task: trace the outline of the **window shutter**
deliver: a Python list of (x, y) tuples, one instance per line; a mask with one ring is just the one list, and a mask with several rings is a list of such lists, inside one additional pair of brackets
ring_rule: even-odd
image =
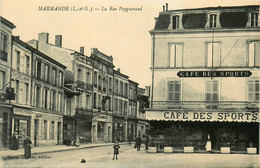
[(173, 95), (174, 89), (174, 85), (172, 81), (171, 80), (168, 84), (168, 99), (169, 101), (173, 101)]

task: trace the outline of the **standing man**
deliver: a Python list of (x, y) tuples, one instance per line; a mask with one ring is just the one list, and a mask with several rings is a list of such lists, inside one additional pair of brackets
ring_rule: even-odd
[(145, 138), (145, 150), (148, 150), (149, 140), (149, 135), (147, 134)]
[(27, 136), (23, 143), (24, 151), (24, 155), (26, 159), (30, 158), (31, 156), (31, 145), (32, 143), (29, 136)]
[(139, 134), (138, 139), (137, 137), (135, 141), (136, 143), (137, 151), (140, 151), (141, 143), (142, 145), (142, 140)]

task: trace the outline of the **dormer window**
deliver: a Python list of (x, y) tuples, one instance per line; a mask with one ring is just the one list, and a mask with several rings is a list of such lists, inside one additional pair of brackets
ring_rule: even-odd
[(216, 28), (217, 26), (217, 15), (215, 14), (211, 14), (210, 17), (210, 28)]
[(251, 27), (258, 27), (258, 13), (251, 13)]
[(179, 29), (180, 28), (179, 23), (180, 25), (180, 16), (173, 16), (173, 20), (172, 29)]
[(212, 11), (214, 12), (209, 12), (207, 15), (207, 19), (206, 28), (218, 28), (222, 27), (220, 25), (220, 12), (218, 11)]

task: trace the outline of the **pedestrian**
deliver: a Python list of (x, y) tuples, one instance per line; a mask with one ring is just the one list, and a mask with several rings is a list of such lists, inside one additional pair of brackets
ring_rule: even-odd
[(80, 146), (80, 138), (78, 134), (77, 133), (75, 140), (75, 146), (78, 147)]
[(140, 134), (136, 139), (135, 141), (136, 145), (135, 145), (137, 149), (137, 151), (140, 151), (141, 143), (142, 145), (142, 140), (140, 136)]
[(148, 150), (149, 141), (149, 137), (150, 136), (146, 135), (145, 140), (145, 150)]
[(117, 140), (116, 140), (113, 147), (114, 151), (113, 161), (115, 158), (116, 155), (116, 160), (118, 160), (119, 149), (120, 147)]
[(31, 145), (32, 143), (29, 136), (27, 136), (24, 141), (23, 143), (24, 151), (24, 155), (26, 159), (30, 158), (31, 156)]
[(13, 150), (18, 150), (19, 146), (19, 144), (18, 137), (16, 133), (13, 133), (13, 135), (10, 140), (10, 149)]
[(130, 133), (128, 136), (128, 141), (130, 147), (131, 145), (132, 137)]
[(205, 146), (206, 150), (206, 151), (210, 153), (211, 151), (211, 145), (210, 136), (208, 134), (208, 139)]

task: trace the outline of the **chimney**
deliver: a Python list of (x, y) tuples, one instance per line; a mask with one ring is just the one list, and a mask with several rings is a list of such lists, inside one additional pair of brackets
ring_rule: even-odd
[(43, 33), (39, 33), (38, 35), (38, 39), (39, 43), (44, 44), (50, 43), (49, 42), (49, 34), (47, 33), (41, 32)]
[(166, 11), (168, 11), (168, 3), (166, 3)]
[(28, 44), (33, 47), (33, 48), (38, 49), (38, 41), (34, 39), (27, 42), (27, 44)]
[(163, 5), (163, 11), (165, 11), (165, 5)]
[(80, 47), (80, 54), (84, 55), (84, 47)]
[(55, 45), (59, 47), (62, 47), (62, 35), (56, 35), (55, 38)]
[(120, 72), (120, 68), (118, 68), (117, 71)]

